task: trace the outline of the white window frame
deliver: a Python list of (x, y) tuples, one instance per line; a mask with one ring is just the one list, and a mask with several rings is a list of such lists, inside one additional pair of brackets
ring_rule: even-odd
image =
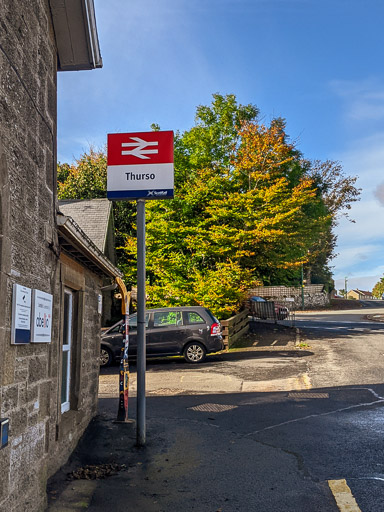
[[(68, 321), (67, 330), (67, 339), (63, 339), (62, 352), (62, 362), (64, 362), (64, 352), (68, 353), (67, 354), (67, 371), (66, 373), (67, 377), (66, 382), (65, 397), (65, 401), (61, 403), (61, 414), (70, 410), (70, 386), (71, 364), (72, 331), (73, 311), (73, 292), (65, 287), (64, 292), (64, 299), (66, 294), (69, 298), (68, 305), (69, 309), (67, 319), (65, 314), (63, 314), (63, 322)], [(60, 398), (62, 401), (62, 394), (63, 390), (61, 388), (60, 393)], [(61, 386), (64, 384), (61, 378)], [(63, 328), (63, 336), (65, 331)], [(65, 305), (65, 299), (64, 302)]]

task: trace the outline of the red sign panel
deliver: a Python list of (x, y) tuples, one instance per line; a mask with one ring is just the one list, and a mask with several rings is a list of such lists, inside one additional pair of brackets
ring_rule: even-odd
[(107, 162), (108, 166), (121, 165), (154, 164), (173, 163), (173, 131), (154, 131), (152, 132), (145, 132), (108, 134), (108, 153)]

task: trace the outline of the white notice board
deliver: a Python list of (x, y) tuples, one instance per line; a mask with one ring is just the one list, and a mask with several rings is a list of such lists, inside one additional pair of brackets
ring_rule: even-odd
[(25, 344), (30, 343), (31, 337), (31, 289), (18, 284), (13, 284), (12, 314), (11, 344)]
[(51, 294), (35, 289), (32, 291), (32, 311), (31, 334), (31, 343), (51, 343), (52, 327), (52, 313), (53, 297)]

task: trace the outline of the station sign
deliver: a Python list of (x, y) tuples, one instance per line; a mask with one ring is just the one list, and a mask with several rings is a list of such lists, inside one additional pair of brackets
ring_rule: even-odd
[(146, 132), (108, 134), (107, 179), (107, 197), (111, 200), (131, 200), (143, 198), (148, 199), (163, 199), (172, 198), (174, 194), (174, 167), (173, 144), (173, 131), (153, 131)]

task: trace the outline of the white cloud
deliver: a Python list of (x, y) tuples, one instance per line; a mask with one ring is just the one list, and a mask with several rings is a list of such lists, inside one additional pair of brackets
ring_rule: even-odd
[[(377, 255), (382, 253), (383, 246), (379, 244), (370, 244), (362, 245), (358, 243), (358, 239), (354, 239), (351, 241), (356, 240), (356, 245), (341, 247), (339, 247), (339, 252), (335, 259), (334, 259), (331, 264), (337, 268), (337, 278), (344, 274), (352, 272), (352, 269), (357, 265), (371, 261)], [(378, 267), (375, 264), (375, 269)]]
[[(347, 289), (349, 290), (354, 289), (358, 289), (368, 291), (372, 291), (374, 286), (380, 279), (383, 276), (379, 274), (378, 275), (372, 276), (350, 277), (346, 276), (347, 278)], [(335, 289), (338, 290), (345, 289), (345, 278), (340, 279), (335, 279)]]
[(367, 120), (373, 120), (384, 119), (384, 84), (372, 78), (358, 81), (336, 80), (331, 82), (331, 88), (336, 95), (343, 99), (346, 105), (346, 114), (349, 119), (358, 121)]

